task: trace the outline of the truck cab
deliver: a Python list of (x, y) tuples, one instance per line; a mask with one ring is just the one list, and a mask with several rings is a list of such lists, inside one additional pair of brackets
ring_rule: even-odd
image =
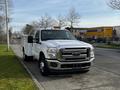
[(66, 30), (35, 30), (33, 33), (32, 31), (28, 37), (24, 37), (23, 42), (22, 48), (23, 46), (23, 52), (24, 60), (30, 61), (28, 60), (32, 59), (30, 58), (38, 60), (38, 64), (40, 71), (42, 75), (48, 75), (52, 72), (61, 71), (70, 71), (74, 70), (81, 71), (79, 70), (88, 71), (91, 66), (92, 61), (95, 59), (94, 56), (94, 50), (93, 46), (89, 44), (82, 41), (77, 40), (72, 34), (70, 31)]

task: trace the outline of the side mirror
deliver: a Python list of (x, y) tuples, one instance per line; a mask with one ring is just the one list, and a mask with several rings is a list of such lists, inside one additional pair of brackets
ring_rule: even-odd
[(33, 37), (32, 36), (28, 36), (28, 43), (33, 43)]

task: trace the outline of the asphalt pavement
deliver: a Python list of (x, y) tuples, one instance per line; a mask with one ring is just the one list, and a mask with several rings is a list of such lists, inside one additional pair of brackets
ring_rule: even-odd
[(40, 72), (39, 71), (37, 61), (24, 62), (22, 59), (22, 51), (20, 45), (13, 45), (11, 46), (16, 55), (20, 58), (34, 76), (45, 90), (120, 90), (120, 50), (110, 49), (106, 49), (96, 48), (95, 50), (95, 54), (96, 60), (95, 58), (94, 64), (91, 68), (91, 70), (87, 73), (74, 73), (59, 75), (54, 75), (46, 77), (41, 76)]

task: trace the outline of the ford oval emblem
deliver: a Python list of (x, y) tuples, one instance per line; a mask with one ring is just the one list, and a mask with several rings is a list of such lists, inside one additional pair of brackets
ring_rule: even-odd
[(78, 56), (82, 53), (80, 52), (73, 52), (72, 55), (74, 56)]

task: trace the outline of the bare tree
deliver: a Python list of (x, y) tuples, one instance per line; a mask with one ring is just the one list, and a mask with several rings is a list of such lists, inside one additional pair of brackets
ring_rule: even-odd
[(29, 34), (32, 30), (34, 30), (32, 25), (28, 24), (25, 24), (27, 25), (23, 28), (22, 32), (25, 34)]
[(35, 28), (42, 28), (43, 29), (52, 28), (54, 24), (54, 19), (51, 18), (53, 17), (51, 17), (46, 14), (44, 16), (40, 16), (42, 17), (38, 20), (40, 21), (36, 21), (32, 22), (32, 26)]
[(46, 30), (48, 28), (52, 28), (54, 20), (55, 19), (53, 19), (49, 16), (46, 14), (44, 16), (40, 16), (42, 17), (38, 20), (40, 21), (34, 21), (30, 24), (25, 24), (27, 25), (23, 28), (22, 32), (25, 34), (29, 34), (29, 31), (30, 33), (33, 29), (34, 31), (36, 27), (37, 28), (41, 29), (41, 28)]
[(80, 19), (80, 17), (79, 13), (76, 12), (75, 8), (71, 8), (69, 11), (69, 12), (67, 16), (67, 21), (70, 25), (71, 28), (73, 28), (73, 26), (76, 22), (76, 25)]
[[(7, 21), (9, 23), (11, 21), (10, 14), (12, 10), (12, 6), (14, 6), (12, 5), (12, 0), (0, 0), (0, 25), (2, 23), (2, 26), (4, 26), (5, 23), (5, 18)], [(7, 13), (7, 16), (6, 16), (6, 13)], [(1, 17), (3, 18), (1, 19)], [(6, 5), (7, 2), (7, 5)], [(8, 10), (6, 11), (6, 10)], [(4, 27), (3, 28), (4, 28)]]
[(43, 16), (41, 16), (40, 23), (40, 27), (45, 29), (50, 28), (52, 28), (53, 24), (53, 20), (52, 17), (51, 17), (46, 14)]
[[(4, 17), (3, 18), (2, 23), (4, 23), (4, 25), (2, 25), (6, 27), (4, 28), (6, 31), (7, 37), (7, 41), (6, 39), (7, 43), (7, 47), (8, 45), (7, 50), (9, 50), (9, 28), (8, 24), (10, 21), (10, 19), (9, 14), (11, 10), (10, 11), (11, 7), (11, 4), (12, 6), (11, 1), (12, 0), (0, 0), (0, 16)], [(5, 36), (4, 37), (5, 39)]]
[(120, 10), (120, 0), (110, 0), (108, 4), (108, 6), (109, 6), (114, 9), (119, 10)]
[(32, 28), (41, 28), (41, 23), (38, 21), (34, 21), (30, 24), (34, 27)]
[(3, 30), (4, 26), (3, 23), (4, 25), (4, 5), (5, 7), (4, 2), (3, 0), (0, 0), (0, 30)]
[(4, 17), (0, 16), (0, 31), (3, 30), (4, 26), (3, 28), (4, 25), (3, 18)]
[(66, 26), (66, 21), (65, 17), (64, 17), (60, 15), (59, 15), (57, 19), (58, 25), (60, 29), (65, 26)]

